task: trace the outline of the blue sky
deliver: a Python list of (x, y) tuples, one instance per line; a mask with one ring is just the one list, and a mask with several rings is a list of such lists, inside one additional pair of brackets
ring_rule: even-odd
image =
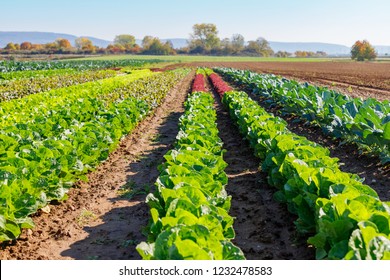
[(0, 31), (43, 31), (65, 33), (81, 36), (86, 35), (111, 40), (118, 34), (130, 34), (142, 39), (146, 34), (163, 38), (188, 38), (195, 23), (216, 23), (221, 38), (228, 37), (236, 33), (242, 34), (246, 40), (252, 40), (261, 36), (270, 41), (303, 42), (322, 42), (343, 44), (349, 46), (359, 39), (366, 39), (376, 45), (390, 45), (390, 1), (386, 0), (304, 0), (235, 0), (182, 0), (135, 0), (65, 0), (61, 1), (37, 0), (3, 0), (0, 6)]

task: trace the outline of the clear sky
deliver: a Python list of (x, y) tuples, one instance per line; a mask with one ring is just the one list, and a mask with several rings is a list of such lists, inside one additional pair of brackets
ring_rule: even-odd
[(263, 37), (270, 41), (301, 42), (321, 42), (342, 44), (350, 46), (358, 39), (366, 39), (375, 45), (390, 45), (390, 0), (384, 0), (240, 0), (161, 0), (65, 0), (59, 1), (51, 0), (2, 0), (0, 7), (0, 31), (42, 31), (72, 34), (78, 36), (91, 36), (103, 39), (112, 40), (117, 34), (131, 34), (140, 39), (146, 35), (150, 35), (162, 38), (188, 38), (195, 23), (216, 23), (221, 38), (230, 37), (236, 33), (242, 34), (246, 40), (252, 40), (258, 37)]

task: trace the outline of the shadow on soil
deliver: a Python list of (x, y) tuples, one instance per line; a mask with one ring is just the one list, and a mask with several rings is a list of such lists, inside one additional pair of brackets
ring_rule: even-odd
[[(159, 174), (157, 167), (163, 161), (163, 157), (173, 146), (178, 130), (178, 120), (182, 113), (176, 112), (172, 112), (165, 119), (163, 124), (159, 127), (157, 135), (152, 136), (152, 149), (146, 150), (133, 162), (128, 166), (126, 171), (129, 175), (127, 177), (126, 184), (119, 189), (118, 196), (114, 199), (109, 200), (117, 206), (110, 211), (104, 214), (101, 218), (103, 223), (93, 227), (85, 226), (84, 230), (90, 235), (85, 239), (70, 245), (70, 249), (62, 252), (61, 255), (75, 259), (90, 259), (111, 260), (128, 259), (140, 259), (140, 257), (134, 248), (142, 241), (146, 241), (146, 237), (142, 233), (143, 228), (148, 225), (149, 217), (149, 208), (145, 202), (146, 194), (154, 190), (154, 184)], [(120, 207), (121, 204), (125, 204), (125, 207)]]

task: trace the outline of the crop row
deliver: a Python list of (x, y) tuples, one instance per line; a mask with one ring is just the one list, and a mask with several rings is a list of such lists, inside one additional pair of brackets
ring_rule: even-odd
[(113, 70), (101, 70), (99, 71), (88, 71), (69, 73), (62, 73), (58, 75), (54, 75), (39, 77), (10, 80), (6, 82), (0, 83), (0, 102), (24, 97), (28, 95), (47, 91), (58, 88), (66, 87), (83, 83), (107, 78), (115, 76), (116, 72)]
[[(226, 192), (227, 176), (224, 171), (227, 165), (223, 159), (222, 141), (218, 136), (218, 130), (216, 124), (216, 113), (213, 107), (213, 98), (209, 93), (201, 92), (193, 92), (188, 98), (185, 104), (185, 112), (179, 122), (179, 130), (175, 147), (164, 156), (166, 161), (159, 167), (160, 174), (156, 182), (156, 193), (147, 195), (147, 202), (150, 206), (151, 218), (148, 230), (148, 242), (143, 242), (136, 247), (143, 259), (196, 259), (200, 260), (213, 259), (244, 259), (243, 252), (229, 241), (235, 236), (233, 228), (233, 218), (228, 214), (231, 198)], [(195, 89), (201, 88), (200, 83), (205, 81), (202, 74), (198, 74)]]
[(192, 86), (192, 92), (206, 92), (205, 85), (205, 78), (204, 74), (197, 70)]
[(361, 179), (356, 175), (341, 172), (338, 166), (338, 159), (329, 157), (329, 150), (289, 131), (285, 121), (268, 113), (243, 92), (230, 91), (222, 94), (222, 101), (229, 110), (231, 116), (254, 150), (256, 155), (263, 160), (262, 167), (263, 171), (268, 173), (269, 184), (275, 186), (278, 190), (273, 197), (279, 201), (287, 203), (289, 211), (297, 215), (298, 219), (295, 223), (298, 231), (305, 234), (316, 232), (314, 237), (309, 238), (308, 242), (317, 248), (317, 258), (342, 259), (390, 259), (390, 203), (380, 201), (375, 191), (368, 186), (363, 184)]
[(40, 70), (22, 71), (18, 71), (2, 73), (0, 71), (0, 84), (11, 80), (27, 79), (48, 77), (57, 75), (72, 74), (78, 72), (80, 72), (75, 69), (51, 69), (47, 70)]
[(222, 74), (229, 80), (241, 85), (245, 85), (249, 90), (266, 98), (268, 103), (275, 103), (282, 106), (284, 112), (295, 114), (308, 121), (313, 122), (321, 126), (324, 132), (338, 138), (342, 138), (347, 141), (356, 143), (362, 150), (372, 152), (379, 155), (384, 164), (390, 163), (390, 101), (385, 101), (381, 102), (371, 98), (363, 100), (359, 98), (353, 98), (349, 96), (340, 94), (335, 91), (322, 87), (313, 86), (306, 83), (302, 84), (295, 81), (282, 78), (273, 75), (261, 74), (240, 70), (219, 68), (215, 71)]
[(31, 71), (38, 70), (61, 69), (91, 70), (100, 69), (120, 67), (141, 67), (147, 64), (152, 63), (157, 63), (163, 61), (155, 59), (146, 60), (126, 59), (122, 60), (88, 60), (46, 61), (0, 61), (0, 73), (5, 73), (17, 71)]
[[(159, 104), (166, 94), (188, 71), (184, 70), (175, 71), (143, 78), (138, 73), (133, 77), (118, 77), (120, 84), (115, 78), (104, 81), (103, 89), (97, 92), (98, 86), (89, 91), (90, 87), (80, 87), (79, 91), (72, 91), (57, 108), (51, 109), (57, 103), (51, 103), (50, 94), (38, 102), (47, 102), (36, 110), (27, 106), (36, 104), (26, 102), (20, 110), (30, 110), (35, 112), (30, 119), (18, 118), (23, 121), (15, 121), (12, 126), (2, 127), (0, 133), (0, 241), (15, 239), (20, 233), (22, 228), (28, 228), (33, 226), (32, 220), (28, 216), (46, 205), (49, 201), (66, 199), (66, 193), (76, 180), (86, 178), (84, 174), (106, 159), (111, 151), (116, 147), (122, 137), (132, 131), (139, 121), (147, 115)], [(148, 76), (147, 71), (143, 74)]]
[[(113, 92), (118, 92), (122, 90), (126, 93), (126, 86), (136, 79), (152, 75), (154, 74), (148, 70), (139, 70), (130, 75), (120, 76), (81, 84), (52, 90), (38, 94), (30, 95), (24, 98), (0, 103), (0, 129), (8, 126), (12, 126), (16, 123), (29, 123), (33, 119), (41, 117), (42, 118), (58, 116), (58, 122), (59, 126), (63, 126), (61, 123), (63, 119), (70, 120), (79, 118), (83, 121), (83, 115), (88, 113), (88, 107), (93, 106), (93, 103), (89, 103), (84, 110), (80, 110), (84, 105), (84, 98), (95, 98), (99, 100), (109, 99)], [(114, 96), (113, 99), (119, 98), (118, 96)], [(69, 112), (74, 112), (70, 117)], [(80, 108), (73, 108), (75, 106)]]

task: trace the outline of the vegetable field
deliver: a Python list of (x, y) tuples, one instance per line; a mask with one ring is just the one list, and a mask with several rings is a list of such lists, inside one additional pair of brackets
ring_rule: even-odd
[(352, 97), (325, 87), (280, 76), (230, 68), (206, 68), (180, 67), (154, 72), (146, 67), (158, 60), (91, 60), (66, 62), (0, 62), (0, 259), (165, 259), (241, 260), (250, 259), (338, 259), (379, 260), (390, 259), (390, 100)]

